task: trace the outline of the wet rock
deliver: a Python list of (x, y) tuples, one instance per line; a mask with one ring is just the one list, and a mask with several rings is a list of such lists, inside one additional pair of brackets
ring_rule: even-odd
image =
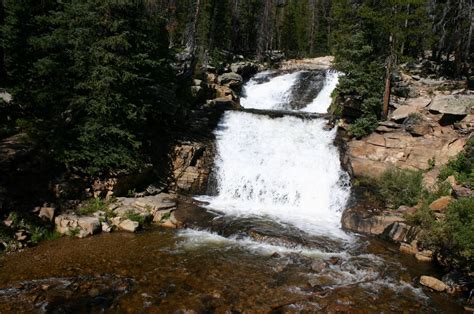
[(404, 242), (400, 243), (400, 246), (399, 251), (404, 254), (415, 255), (418, 251), (417, 245), (417, 241), (415, 240), (411, 242), (413, 243), (406, 243)]
[(139, 227), (139, 223), (135, 221), (129, 220), (131, 219), (127, 219), (122, 221), (118, 224), (119, 231), (120, 230), (121, 230), (129, 232), (135, 232), (137, 231)]
[(431, 262), (433, 258), (433, 252), (430, 250), (424, 250), (420, 252), (417, 252), (415, 255), (415, 257), (416, 259), (421, 262)]
[(472, 281), (472, 278), (458, 271), (454, 270), (446, 274), (442, 277), (442, 281), (449, 286), (448, 292), (451, 293), (457, 293), (465, 291), (469, 291), (469, 286)]
[(436, 212), (440, 212), (444, 211), (452, 200), (452, 197), (448, 196), (444, 196), (432, 202), (429, 206), (430, 209)]
[(430, 288), (436, 291), (441, 292), (446, 291), (448, 288), (448, 286), (443, 282), (436, 278), (429, 276), (421, 276), (420, 280), (420, 284)]
[(447, 96), (438, 96), (434, 98), (432, 103), (429, 107), (429, 110), (435, 112), (452, 115), (468, 115), (471, 111), (474, 106), (474, 97), (470, 95), (449, 95)]
[(206, 103), (206, 107), (210, 108), (211, 107), (217, 110), (221, 110), (223, 111), (225, 110), (240, 109), (242, 108), (239, 104), (232, 99), (232, 97), (226, 97), (228, 96), (225, 97), (217, 98), (210, 100)]
[(418, 228), (408, 225), (401, 221), (397, 221), (385, 228), (383, 232), (383, 237), (391, 240), (395, 242), (409, 242), (415, 239), (419, 231)]
[(39, 215), (37, 215), (41, 218), (52, 222), (54, 219), (54, 217), (56, 209), (53, 207), (41, 207), (39, 211)]
[(341, 263), (342, 262), (340, 258), (341, 257), (334, 256), (332, 257), (328, 260), (329, 264), (333, 265), (337, 265)]
[(399, 216), (395, 216), (375, 214), (370, 212), (354, 208), (346, 210), (343, 214), (342, 219), (342, 226), (344, 229), (359, 233), (371, 235), (379, 235), (383, 233), (386, 228), (396, 222), (402, 222), (405, 220)]
[(109, 223), (105, 222), (103, 222), (101, 226), (101, 230), (104, 232), (108, 233), (112, 231), (112, 227)]
[(320, 261), (314, 261), (311, 265), (311, 269), (316, 272), (320, 272), (325, 269), (327, 265), (326, 264), (324, 261), (318, 260)]

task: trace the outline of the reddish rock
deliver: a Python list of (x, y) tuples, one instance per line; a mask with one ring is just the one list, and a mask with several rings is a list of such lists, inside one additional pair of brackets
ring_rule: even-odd
[(432, 202), (429, 206), (430, 209), (436, 212), (440, 212), (445, 210), (449, 204), (451, 202), (452, 198), (451, 196), (444, 196)]

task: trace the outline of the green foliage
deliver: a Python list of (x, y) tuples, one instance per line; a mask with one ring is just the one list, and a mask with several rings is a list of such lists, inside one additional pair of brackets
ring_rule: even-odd
[(472, 271), (474, 263), (474, 197), (461, 198), (450, 203), (446, 210), (444, 219), (440, 220), (436, 220), (433, 212), (425, 205), (409, 218), (409, 222), (422, 227), (420, 238), (422, 245), (440, 253), (444, 260), (453, 266), (468, 271)]
[(28, 0), (22, 1), (6, 1), (7, 18), (3, 29), (7, 59), (8, 82), (16, 102), (25, 108), (24, 124), (30, 133), (52, 157), (70, 168), (95, 176), (119, 169), (133, 170), (141, 166), (146, 160), (152, 139), (169, 131), (170, 127), (181, 115), (185, 108), (176, 100), (174, 74), (171, 68), (167, 34), (164, 21), (159, 18), (144, 1), (114, 1), (110, 0), (64, 1), (50, 0), (41, 2)]
[(441, 168), (439, 178), (440, 180), (444, 180), (451, 175), (455, 176), (456, 180), (460, 183), (470, 188), (474, 188), (474, 137), (471, 137), (467, 144), (462, 152), (458, 154), (456, 158), (449, 161), (446, 165)]
[(412, 206), (417, 204), (423, 194), (422, 173), (418, 171), (403, 169), (392, 168), (385, 171), (380, 177), (377, 182), (378, 188), (378, 192), (385, 202), (395, 208), (397, 208), (402, 205)]
[(99, 211), (104, 211), (105, 213), (108, 209), (109, 202), (103, 200), (99, 198), (91, 198), (76, 208), (76, 212), (80, 215), (90, 215)]
[(134, 211), (129, 211), (125, 214), (125, 218), (139, 223), (140, 225), (144, 225), (150, 223), (149, 219), (146, 218), (146, 216), (142, 215), (141, 214)]
[(377, 116), (369, 115), (368, 116), (364, 116), (358, 119), (352, 124), (349, 126), (348, 131), (350, 135), (355, 137), (357, 138), (361, 138), (366, 136), (373, 132), (377, 127), (378, 125), (378, 121), (376, 117)]
[(42, 227), (37, 227), (32, 230), (32, 231), (30, 239), (31, 244), (35, 245), (42, 241), (48, 240), (52, 240), (57, 239), (61, 237), (61, 235), (59, 232)]

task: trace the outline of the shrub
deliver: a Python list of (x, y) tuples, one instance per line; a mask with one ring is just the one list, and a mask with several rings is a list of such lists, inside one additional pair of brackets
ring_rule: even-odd
[(349, 134), (357, 138), (361, 138), (366, 136), (373, 132), (377, 127), (378, 123), (377, 118), (375, 115), (366, 115), (356, 120), (353, 124), (349, 126), (348, 130)]
[(98, 198), (93, 198), (88, 200), (82, 204), (77, 208), (76, 209), (76, 213), (80, 214), (81, 215), (89, 215), (99, 211), (107, 211), (108, 207), (107, 208), (108, 202)]
[(378, 192), (384, 201), (388, 204), (394, 207), (398, 207), (402, 205), (412, 206), (418, 203), (424, 191), (422, 183), (422, 173), (419, 171), (408, 170), (404, 169), (390, 168), (383, 173), (377, 181), (378, 188)]
[(471, 188), (474, 188), (474, 137), (471, 138), (466, 145), (465, 150), (458, 154), (456, 158), (449, 161), (446, 165), (441, 168), (439, 178), (440, 180), (444, 180), (448, 177), (452, 175), (455, 177), (458, 182)]

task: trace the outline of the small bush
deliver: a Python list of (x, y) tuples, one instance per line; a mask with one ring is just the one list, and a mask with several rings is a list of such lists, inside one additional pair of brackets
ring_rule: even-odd
[(441, 168), (439, 178), (440, 180), (444, 180), (448, 177), (452, 175), (456, 178), (457, 182), (474, 189), (474, 137), (471, 138), (466, 145), (465, 149), (454, 159), (450, 160), (446, 165)]
[(77, 208), (76, 207), (76, 212), (81, 215), (90, 215), (96, 212), (101, 211), (107, 211), (108, 207), (107, 208), (108, 202), (98, 198), (93, 198), (88, 200), (82, 204)]
[(61, 237), (61, 235), (59, 232), (42, 227), (37, 227), (32, 230), (32, 231), (30, 239), (30, 243), (34, 245), (35, 245), (42, 241), (46, 240), (50, 240), (57, 239)]
[(364, 137), (375, 131), (378, 125), (378, 121), (376, 116), (372, 115), (365, 115), (367, 116), (363, 116), (355, 121), (354, 123), (349, 126), (348, 131), (350, 135), (355, 137), (359, 139)]
[(403, 123), (406, 125), (415, 125), (420, 123), (423, 121), (423, 117), (420, 113), (416, 112), (412, 112), (414, 113), (410, 113)]
[(419, 202), (423, 192), (422, 175), (421, 171), (416, 171), (403, 169), (391, 168), (384, 172), (377, 181), (378, 188), (378, 192), (383, 200), (388, 204), (396, 208), (402, 205), (412, 206), (415, 205)]

